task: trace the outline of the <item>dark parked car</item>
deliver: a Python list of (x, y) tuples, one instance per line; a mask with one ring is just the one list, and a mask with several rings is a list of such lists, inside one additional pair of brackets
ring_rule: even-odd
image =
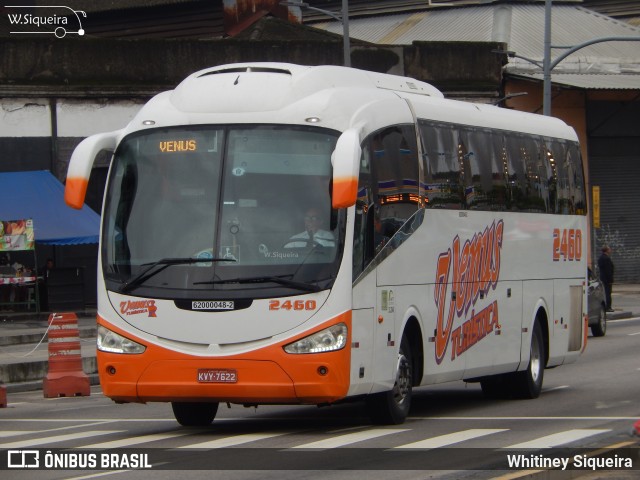
[(592, 333), (594, 337), (600, 337), (606, 334), (607, 321), (606, 314), (606, 305), (604, 289), (601, 281), (593, 273), (590, 268), (588, 270), (588, 323), (591, 328)]

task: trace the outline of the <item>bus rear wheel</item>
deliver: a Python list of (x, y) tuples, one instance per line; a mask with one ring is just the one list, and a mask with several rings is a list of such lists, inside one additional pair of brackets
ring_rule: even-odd
[(211, 424), (215, 417), (218, 409), (218, 402), (171, 402), (174, 415), (179, 424), (186, 426), (207, 426)]
[(526, 370), (514, 373), (513, 386), (513, 393), (516, 398), (529, 399), (537, 398), (541, 394), (544, 374), (546, 356), (542, 330), (540, 324), (536, 321), (534, 325), (530, 350), (530, 360)]
[(369, 415), (373, 423), (378, 424), (400, 424), (404, 422), (409, 412), (412, 397), (413, 375), (412, 359), (409, 341), (403, 337), (398, 355), (396, 378), (392, 390), (367, 396), (367, 406)]
[(526, 370), (517, 372), (484, 377), (480, 382), (483, 393), (487, 398), (502, 399), (512, 398), (529, 399), (537, 398), (540, 394), (542, 389), (546, 355), (542, 329), (540, 325), (537, 321), (534, 325), (530, 349), (530, 360)]

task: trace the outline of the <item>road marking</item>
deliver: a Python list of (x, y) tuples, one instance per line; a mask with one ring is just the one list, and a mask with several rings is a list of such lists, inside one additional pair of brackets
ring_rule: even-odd
[(607, 320), (608, 325), (609, 324), (614, 323), (623, 323), (627, 322), (640, 320), (640, 317), (631, 317), (631, 318), (612, 320)]
[(627, 406), (627, 405), (632, 403), (632, 401), (630, 400), (624, 400), (622, 401), (618, 401), (611, 403), (606, 403), (601, 401), (597, 401), (595, 404), (595, 408), (598, 409), (603, 409), (618, 408), (622, 406)]
[[(566, 420), (570, 421), (593, 420), (630, 420), (637, 421), (639, 417), (619, 416), (524, 416), (517, 417), (513, 416), (473, 417), (442, 417), (410, 416), (409, 420), (460, 420), (464, 421), (475, 420), (530, 420), (534, 421), (545, 420)], [(139, 418), (135, 419), (127, 418), (126, 419), (100, 418), (68, 419), (45, 419), (37, 418), (7, 419), (3, 418), (2, 423), (15, 422), (17, 423), (34, 422), (41, 424), (46, 422), (57, 423), (82, 423), (90, 422), (97, 425), (108, 423), (129, 423), (176, 422), (175, 418)], [(213, 424), (243, 421), (249, 423), (256, 420), (253, 418), (239, 418), (226, 418), (216, 419)], [(64, 428), (77, 428), (87, 425), (76, 425), (69, 427), (61, 427)]]
[(553, 391), (566, 389), (571, 388), (567, 385), (563, 385), (561, 386), (553, 387), (546, 389), (542, 390), (545, 392), (549, 392)]
[(468, 430), (460, 431), (423, 440), (395, 447), (393, 449), (430, 449), (443, 447), (457, 443), (501, 432), (507, 431), (507, 429), (470, 429)]
[(21, 433), (11, 433), (16, 431), (0, 432), (0, 437), (4, 436), (15, 436), (25, 434), (34, 434), (38, 433), (41, 434), (60, 431), (82, 428), (98, 426), (104, 425), (109, 422), (100, 421), (100, 422), (85, 423), (77, 425), (72, 425), (61, 427), (46, 429), (23, 431), (18, 431)]
[(284, 435), (291, 433), (292, 432), (274, 432), (268, 433), (255, 433), (243, 434), (229, 437), (219, 438), (214, 440), (198, 443), (177, 447), (183, 449), (192, 449), (205, 448), (209, 449), (218, 448), (222, 448), (234, 446)]
[(443, 420), (447, 421), (456, 420), (468, 421), (495, 420), (518, 420), (527, 421), (525, 420), (538, 421), (545, 420), (558, 421), (562, 420), (567, 421), (599, 420), (610, 421), (622, 420), (627, 421), (637, 421), (638, 417), (599, 416), (569, 417), (563, 417), (559, 416), (555, 417), (550, 416), (530, 417), (511, 417), (507, 416), (501, 417), (488, 417), (410, 417), (411, 420)]
[(171, 432), (161, 433), (144, 435), (99, 443), (78, 447), (78, 448), (91, 449), (105, 449), (126, 447), (139, 444), (152, 442), (161, 440), (170, 439), (193, 434), (191, 431), (173, 431)]
[(88, 479), (101, 477), (104, 476), (118, 474), (132, 471), (130, 470), (116, 470), (112, 471), (104, 472), (75, 477), (71, 477), (66, 480), (84, 480)]
[(33, 433), (33, 431), (0, 431), (0, 438), (6, 437), (17, 436), (25, 434)]
[(52, 419), (30, 418), (22, 418), (20, 419), (2, 419), (3, 422), (33, 422), (42, 423), (46, 422), (61, 423), (70, 423), (77, 422), (81, 423), (86, 422), (107, 423), (122, 422), (142, 422), (146, 423), (151, 422), (177, 422), (174, 418), (169, 419), (155, 418), (124, 419), (105, 418), (103, 419), (98, 418), (70, 419)]
[(628, 336), (633, 336), (640, 335), (640, 332), (635, 332), (637, 333), (628, 334)]
[(40, 445), (61, 442), (71, 440), (82, 439), (101, 435), (105, 435), (125, 432), (121, 430), (115, 431), (99, 430), (101, 431), (86, 431), (70, 434), (46, 437), (9, 443), (0, 444), (0, 447), (6, 449), (30, 447)]
[(550, 448), (569, 443), (591, 436), (612, 431), (609, 429), (575, 429), (541, 437), (530, 441), (512, 445), (504, 448), (507, 449), (529, 449)]
[(364, 431), (341, 435), (323, 440), (304, 444), (293, 447), (295, 449), (328, 449), (341, 447), (347, 445), (397, 433), (408, 431), (408, 429), (370, 429)]

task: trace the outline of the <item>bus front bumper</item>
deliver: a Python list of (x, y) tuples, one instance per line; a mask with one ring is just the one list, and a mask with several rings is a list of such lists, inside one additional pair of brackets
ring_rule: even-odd
[[(330, 352), (309, 354), (287, 354), (282, 347), (297, 338), (293, 338), (281, 344), (276, 344), (247, 353), (222, 357), (201, 357), (176, 352), (157, 345), (146, 343), (146, 351), (141, 354), (120, 354), (98, 351), (97, 356), (100, 381), (104, 395), (118, 402), (203, 402), (224, 402), (244, 404), (322, 404), (335, 402), (345, 397), (349, 388), (350, 378), (350, 352), (349, 341), (344, 349)], [(350, 312), (314, 329), (319, 330), (338, 321), (346, 321), (350, 332)], [(98, 322), (104, 326), (141, 343), (128, 332), (121, 331), (99, 317)]]

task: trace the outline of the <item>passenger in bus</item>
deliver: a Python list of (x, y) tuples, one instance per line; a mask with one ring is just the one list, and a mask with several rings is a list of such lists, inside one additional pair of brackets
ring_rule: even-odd
[(329, 231), (323, 229), (325, 222), (324, 218), (318, 208), (312, 207), (306, 211), (304, 217), (305, 231), (292, 236), (283, 248), (302, 248), (315, 246), (330, 247), (335, 247), (335, 240), (333, 234)]

